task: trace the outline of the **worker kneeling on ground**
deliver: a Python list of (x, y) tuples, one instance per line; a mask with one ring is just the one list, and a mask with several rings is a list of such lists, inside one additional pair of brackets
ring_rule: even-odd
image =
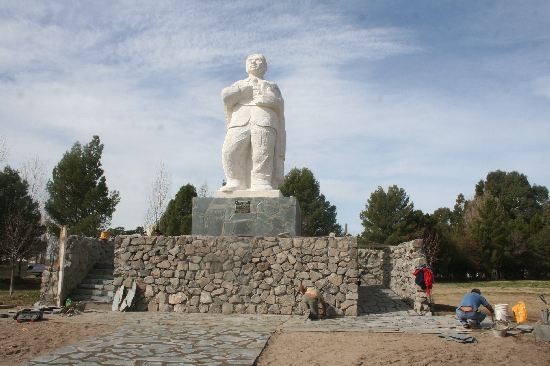
[(303, 284), (299, 286), (299, 291), (302, 295), (302, 302), (307, 306), (309, 310), (309, 314), (308, 318), (312, 320), (317, 320), (326, 315), (326, 304), (319, 290), (313, 287), (306, 288)]
[(487, 308), (492, 315), (494, 312), (493, 308), (481, 293), (480, 289), (472, 289), (471, 292), (466, 294), (462, 299), (460, 304), (456, 310), (456, 316), (464, 328), (481, 328), (481, 322), (486, 318), (486, 314), (480, 311), (479, 307), (482, 305)]

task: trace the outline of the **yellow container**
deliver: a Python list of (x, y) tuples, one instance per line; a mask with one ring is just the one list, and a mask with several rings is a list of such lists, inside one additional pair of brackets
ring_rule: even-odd
[(110, 236), (109, 232), (107, 231), (102, 231), (100, 235), (100, 239), (103, 240), (108, 240)]
[(527, 312), (526, 307), (524, 302), (519, 302), (511, 308), (514, 314), (515, 322), (519, 324), (523, 323), (527, 321)]

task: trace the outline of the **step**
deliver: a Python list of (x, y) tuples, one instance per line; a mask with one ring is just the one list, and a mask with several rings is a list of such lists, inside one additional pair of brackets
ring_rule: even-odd
[(100, 274), (88, 273), (88, 274), (84, 280), (85, 281), (88, 279), (99, 279), (112, 280), (114, 279), (114, 275), (112, 274)]
[(107, 285), (112, 284), (114, 280), (112, 279), (104, 279), (90, 278), (86, 277), (81, 283), (81, 284), (92, 285)]
[(112, 303), (112, 297), (106, 296), (88, 296), (76, 295), (72, 295), (70, 296), (73, 301), (85, 302), (104, 303)]
[(94, 268), (99, 269), (114, 269), (114, 265), (112, 261), (111, 263), (96, 263), (94, 266)]
[(114, 269), (96, 269), (94, 268), (88, 272), (88, 275), (92, 274), (96, 275), (113, 275)]
[(74, 295), (81, 295), (102, 296), (113, 296), (113, 291), (102, 290), (92, 289), (82, 288), (78, 288), (71, 293)]
[[(114, 288), (113, 284), (112, 286), (112, 281), (109, 282), (111, 283), (103, 284), (83, 283), (79, 284), (77, 288), (78, 289), (94, 289), (101, 290), (112, 291)], [(104, 287), (109, 287), (112, 289), (107, 289)]]

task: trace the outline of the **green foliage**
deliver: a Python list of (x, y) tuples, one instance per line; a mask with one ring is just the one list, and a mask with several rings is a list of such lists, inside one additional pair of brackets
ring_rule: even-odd
[(93, 136), (91, 142), (83, 146), (78, 142), (74, 144), (70, 151), (66, 152), (61, 160), (54, 169), (52, 179), (48, 182), (47, 187), (50, 197), (46, 204), (46, 210), (55, 223), (66, 226), (70, 234), (90, 236), (96, 236), (100, 230), (105, 229), (109, 224), (116, 206), (120, 200), (118, 191), (109, 192), (103, 170), (101, 166), (101, 158), (103, 147), (98, 136)]
[(285, 177), (283, 183), (279, 188), (284, 196), (292, 196), (296, 197), (300, 206), (302, 223), (302, 236), (325, 236), (332, 232), (338, 235), (342, 232), (341, 226), (336, 222), (336, 207), (330, 203), (320, 191), (319, 183), (315, 178), (313, 173), (307, 168), (292, 168)]
[(38, 203), (34, 201), (28, 192), (28, 185), (26, 181), (21, 178), (18, 172), (6, 166), (0, 174), (0, 255), (12, 261), (29, 258), (45, 248), (45, 244), (41, 239), (42, 234), (46, 231), (41, 222), (41, 216)]
[(38, 203), (33, 200), (28, 191), (28, 183), (20, 177), (19, 173), (9, 167), (5, 167), (0, 174), (0, 257), (10, 262), (10, 287), (9, 294), (13, 296), (15, 264), (20, 260), (29, 258), (45, 249), (46, 244), (42, 237), (45, 231), (44, 227), (41, 223), (41, 216)]
[(387, 194), (382, 187), (378, 187), (371, 195), (366, 204), (365, 210), (360, 213), (360, 216), (364, 230), (361, 235), (364, 240), (371, 243), (381, 243), (389, 245), (394, 245), (414, 238), (418, 233), (418, 229), (422, 225), (423, 215), (421, 211), (415, 211), (413, 203), (409, 202), (409, 198), (404, 189), (393, 185), (388, 188)]
[(437, 276), (449, 279), (464, 279), (468, 275), (486, 279), (545, 278), (550, 277), (550, 204), (548, 190), (545, 186), (531, 185), (526, 176), (517, 172), (494, 171), (488, 174), (485, 180), (481, 180), (476, 184), (474, 197), (467, 201), (462, 193), (458, 195), (453, 209), (439, 208), (431, 214), (423, 214), (419, 211), (415, 211), (404, 190), (394, 186), (390, 187), (387, 193), (380, 187), (372, 194), (361, 216), (365, 230), (360, 238), (366, 241), (390, 244), (395, 244), (417, 236), (424, 239), (423, 249)]
[(145, 229), (141, 226), (137, 226), (136, 228), (131, 230), (127, 230), (123, 227), (119, 227), (111, 228), (108, 229), (109, 232), (111, 237), (115, 237), (121, 235), (132, 235), (137, 234), (141, 235), (145, 234)]
[(425, 230), (437, 238), (439, 252), (435, 261), (437, 272), (447, 278), (464, 278), (467, 273), (485, 278), (538, 278), (547, 277), (550, 273), (550, 204), (548, 200), (548, 191), (546, 187), (535, 185), (531, 186), (525, 175), (514, 172), (495, 171), (488, 174), (485, 180), (479, 181), (475, 187), (475, 196), (468, 202), (460, 193), (453, 210), (442, 208), (435, 211), (429, 218), (436, 221), (436, 225), (425, 219)]
[(174, 199), (170, 200), (165, 211), (160, 220), (159, 226), (162, 233), (166, 235), (186, 235), (191, 234), (192, 214), (192, 201), (193, 197), (197, 197), (197, 193), (195, 187), (189, 183), (180, 188)]
[(476, 187), (476, 195), (472, 201), (468, 203), (469, 215), (465, 215), (466, 228), (478, 244), (482, 256), (481, 270), (492, 277), (520, 278), (526, 275), (533, 276), (540, 276), (550, 271), (548, 256), (550, 241), (548, 222), (545, 218), (545, 208), (549, 203), (548, 189), (543, 186), (531, 185), (526, 176), (517, 172), (494, 171), (488, 174), (485, 181), (481, 181)]

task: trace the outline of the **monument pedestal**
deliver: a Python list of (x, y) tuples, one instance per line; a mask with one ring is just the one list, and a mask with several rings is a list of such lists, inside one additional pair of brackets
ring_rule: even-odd
[(276, 236), (285, 232), (292, 236), (301, 236), (301, 222), (299, 205), (296, 197), (243, 197), (221, 198), (206, 197), (202, 198), (197, 197), (193, 199), (192, 216), (192, 235), (222, 236)]

